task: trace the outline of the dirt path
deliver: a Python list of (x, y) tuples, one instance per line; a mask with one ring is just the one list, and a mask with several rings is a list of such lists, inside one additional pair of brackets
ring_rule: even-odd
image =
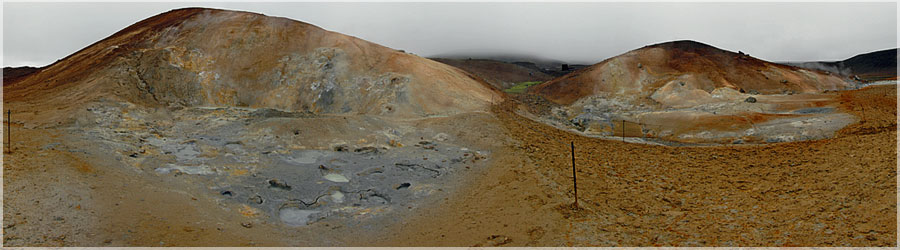
[[(511, 112), (513, 103), (495, 108), (495, 114), (509, 135), (521, 143), (508, 146), (507, 153), (468, 188), (428, 213), (413, 219), (382, 245), (473, 246), (757, 246), (896, 246), (896, 86), (880, 86), (842, 93), (842, 108), (866, 120), (843, 129), (837, 138), (819, 141), (784, 143), (757, 146), (751, 145), (711, 147), (671, 147), (621, 143), (577, 136), (519, 117)], [(581, 210), (572, 210), (571, 173), (569, 146), (554, 141), (575, 142)]]

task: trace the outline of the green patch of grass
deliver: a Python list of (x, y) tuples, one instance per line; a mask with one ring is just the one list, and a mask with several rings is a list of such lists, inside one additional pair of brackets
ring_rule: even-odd
[(524, 82), (518, 83), (515, 85), (507, 89), (503, 90), (504, 92), (509, 93), (517, 94), (524, 93), (527, 88), (542, 83), (541, 81), (530, 81), (528, 82)]

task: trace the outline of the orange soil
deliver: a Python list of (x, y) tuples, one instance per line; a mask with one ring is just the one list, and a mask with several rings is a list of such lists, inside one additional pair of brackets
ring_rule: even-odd
[[(622, 143), (578, 136), (513, 115), (511, 101), (495, 108), (495, 114), (507, 130), (505, 134), (521, 142), (493, 155), (501, 156), (482, 178), (472, 180), (469, 188), (386, 235), (387, 241), (377, 240), (374, 244), (394, 246), (773, 246), (897, 246), (896, 203), (897, 130), (896, 125), (896, 86), (879, 86), (841, 93), (842, 108), (862, 117), (863, 121), (843, 129), (834, 139), (755, 146), (673, 147)], [(569, 141), (576, 143), (579, 209), (573, 209), (572, 176)]]

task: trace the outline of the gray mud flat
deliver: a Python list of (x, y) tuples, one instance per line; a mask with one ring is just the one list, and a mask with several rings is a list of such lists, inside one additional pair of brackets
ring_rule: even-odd
[(238, 212), (247, 215), (247, 220), (294, 230), (307, 227), (325, 221), (332, 227), (336, 224), (351, 228), (367, 225), (364, 230), (374, 230), (373, 224), (399, 221), (406, 211), (426, 205), (428, 201), (444, 197), (456, 187), (454, 180), (465, 170), (481, 166), (490, 153), (456, 144), (451, 136), (436, 130), (411, 126), (405, 123), (369, 116), (321, 116), (312, 114), (238, 108), (193, 108), (170, 110), (148, 110), (121, 103), (100, 103), (87, 110), (71, 129), (76, 139), (96, 143), (97, 154), (106, 154), (124, 168), (133, 170), (136, 175), (182, 186), (191, 186), (217, 200), (224, 212)]
[[(720, 98), (715, 101), (689, 107), (671, 108), (662, 107), (657, 103), (647, 104), (625, 98), (595, 96), (581, 99), (570, 106), (553, 107), (550, 112), (541, 116), (526, 114), (520, 114), (533, 120), (575, 133), (591, 137), (613, 140), (621, 140), (624, 132), (625, 142), (675, 146), (693, 146), (752, 143), (772, 143), (824, 139), (833, 137), (835, 132), (855, 121), (855, 116), (840, 112), (833, 107), (821, 107), (801, 108), (793, 110), (779, 110), (775, 101), (769, 99), (790, 99), (788, 95), (755, 96), (764, 101), (750, 103), (744, 100), (752, 95), (734, 94)], [(778, 117), (762, 123), (756, 124), (749, 122), (751, 114), (790, 115), (792, 117)], [(722, 121), (713, 128), (699, 122), (704, 119), (718, 119)]]
[[(302, 226), (329, 217), (345, 218), (362, 215), (369, 209), (389, 211), (402, 207), (417, 206), (416, 201), (438, 190), (445, 180), (444, 176), (452, 174), (465, 166), (465, 162), (470, 162), (476, 154), (450, 145), (439, 145), (429, 150), (418, 146), (391, 149), (359, 148), (349, 151), (303, 150), (292, 150), (285, 152), (259, 155), (257, 166), (250, 174), (235, 177), (219, 169), (209, 172), (199, 171), (198, 178), (213, 185), (210, 189), (222, 194), (222, 198), (228, 202), (247, 204), (266, 212), (287, 225)], [(228, 159), (222, 159), (221, 165), (228, 165)]]

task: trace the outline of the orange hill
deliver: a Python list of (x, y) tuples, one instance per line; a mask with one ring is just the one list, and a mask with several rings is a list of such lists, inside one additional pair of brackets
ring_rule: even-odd
[(367, 114), (413, 117), (485, 110), (492, 100), (499, 101), (503, 95), (468, 73), (450, 66), (293, 20), (245, 12), (197, 8), (189, 8), (170, 11), (138, 22), (59, 61), (20, 80), (4, 86), (5, 102), (13, 108), (37, 110), (36, 103), (64, 109), (99, 100), (116, 100), (151, 106), (241, 106), (305, 112)]
[[(609, 59), (535, 87), (531, 91), (559, 104), (570, 104), (583, 97), (606, 93), (625, 96), (650, 97), (658, 101), (665, 99), (674, 92), (689, 92), (685, 98), (702, 98), (709, 95), (714, 89), (723, 87), (750, 93), (772, 94), (793, 93), (817, 93), (826, 90), (843, 89), (851, 85), (839, 77), (824, 72), (809, 70), (763, 61), (742, 53), (736, 53), (723, 50), (702, 43), (691, 41), (674, 41), (643, 47)], [(684, 100), (666, 100), (674, 105)]]

